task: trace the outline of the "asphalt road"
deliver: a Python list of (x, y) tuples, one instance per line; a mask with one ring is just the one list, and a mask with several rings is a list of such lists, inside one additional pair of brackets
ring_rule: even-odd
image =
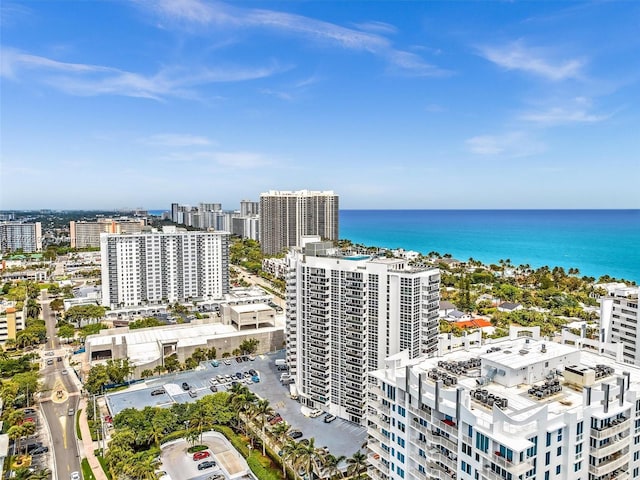
[[(54, 479), (63, 480), (70, 478), (70, 472), (81, 470), (75, 434), (75, 415), (69, 415), (69, 409), (72, 408), (75, 414), (79, 400), (79, 394), (76, 384), (70, 376), (74, 373), (70, 370), (68, 374), (62, 374), (67, 369), (63, 358), (67, 352), (60, 348), (60, 344), (55, 331), (56, 318), (49, 306), (48, 294), (44, 290), (41, 295), (42, 314), (46, 325), (48, 339), (45, 352), (54, 351), (52, 356), (45, 355), (43, 361), (44, 365), (41, 374), (43, 381), (43, 390), (41, 400), (41, 409), (50, 432), (52, 443), (50, 447), (54, 457)], [(58, 399), (56, 394), (59, 390), (63, 392), (62, 398)], [(52, 360), (52, 365), (47, 365), (47, 360)]]

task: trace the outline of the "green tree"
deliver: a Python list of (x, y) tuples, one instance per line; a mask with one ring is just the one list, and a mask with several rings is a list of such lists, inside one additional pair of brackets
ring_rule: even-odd
[(145, 379), (146, 378), (152, 377), (154, 374), (153, 370), (149, 369), (144, 369), (141, 373), (141, 378)]
[(327, 478), (330, 480), (336, 478), (344, 478), (341, 470), (338, 465), (347, 458), (344, 455), (337, 457), (331, 454), (328, 454), (323, 457), (322, 466), (322, 478)]
[(168, 357), (164, 359), (164, 366), (166, 370), (170, 373), (175, 372), (173, 371), (179, 370), (180, 366), (180, 363), (178, 359), (176, 354), (173, 354)]
[(69, 340), (75, 336), (75, 329), (72, 325), (68, 324), (63, 324), (58, 327), (58, 336), (63, 339)]
[(130, 330), (145, 328), (156, 327), (165, 325), (165, 323), (154, 317), (148, 317), (130, 322), (128, 326)]
[(249, 338), (251, 339), (246, 339), (241, 342), (238, 348), (242, 354), (253, 354), (257, 352), (258, 346), (260, 342), (259, 340), (254, 338)]
[(346, 460), (347, 464), (347, 476), (353, 477), (360, 478), (362, 474), (367, 468), (367, 459), (366, 455), (359, 451), (356, 451), (351, 457)]
[(294, 464), (297, 470), (301, 468), (306, 474), (307, 478), (311, 478), (311, 474), (314, 470), (319, 471), (319, 465), (322, 461), (322, 454), (320, 450), (315, 447), (315, 438), (310, 438), (308, 443), (298, 443), (295, 450), (294, 459)]
[(87, 378), (84, 384), (84, 387), (89, 393), (94, 394), (101, 393), (106, 385), (110, 383), (111, 381), (105, 365), (94, 365), (90, 370)]
[[(261, 427), (262, 436), (265, 437), (265, 432), (266, 420), (267, 416), (272, 415), (274, 412), (273, 408), (271, 407), (268, 399), (259, 399), (256, 403), (254, 409), (255, 413), (259, 419)], [(262, 440), (263, 450), (263, 456), (266, 456), (265, 444), (266, 442)]]

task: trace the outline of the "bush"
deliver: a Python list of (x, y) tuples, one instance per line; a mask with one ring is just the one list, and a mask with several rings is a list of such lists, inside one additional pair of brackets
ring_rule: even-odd
[(207, 450), (208, 447), (204, 445), (194, 445), (196, 446), (189, 447), (187, 451), (190, 454), (202, 451)]

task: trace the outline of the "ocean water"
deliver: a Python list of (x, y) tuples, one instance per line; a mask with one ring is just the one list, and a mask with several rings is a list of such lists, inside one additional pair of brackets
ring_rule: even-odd
[(449, 253), (455, 258), (466, 261), (471, 257), (484, 263), (497, 263), (501, 259), (510, 259), (513, 265), (529, 264), (532, 268), (561, 266), (567, 269), (572, 267), (580, 269), (580, 274), (598, 278), (603, 275), (640, 282), (640, 210), (340, 210), (340, 238), (364, 245), (411, 250), (426, 254), (434, 250), (442, 254)]

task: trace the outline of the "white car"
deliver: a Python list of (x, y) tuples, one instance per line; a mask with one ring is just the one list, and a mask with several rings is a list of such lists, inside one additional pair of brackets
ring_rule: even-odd
[(314, 418), (321, 416), (324, 412), (322, 410), (318, 409), (314, 409), (309, 412), (309, 417)]
[(70, 480), (81, 480), (81, 477), (79, 472), (75, 471), (70, 474)]

